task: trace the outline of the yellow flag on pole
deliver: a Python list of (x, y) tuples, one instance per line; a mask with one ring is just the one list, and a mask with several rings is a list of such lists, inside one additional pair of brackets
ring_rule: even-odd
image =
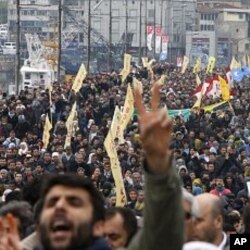
[(220, 86), (221, 87), (222, 99), (224, 101), (229, 101), (230, 99), (230, 93), (229, 86), (226, 81), (225, 79), (220, 76), (217, 78), (219, 78)]
[(125, 206), (127, 202), (126, 193), (122, 176), (120, 164), (118, 157), (116, 151), (116, 157), (114, 158), (110, 158), (111, 162), (111, 170), (114, 178), (116, 191), (116, 206), (119, 207), (123, 207)]
[(116, 190), (116, 206), (125, 206), (127, 201), (126, 196), (126, 194), (123, 180), (121, 170), (120, 164), (116, 150), (113, 137), (110, 129), (109, 132), (104, 142), (104, 146), (109, 157), (110, 157), (111, 165), (111, 170), (114, 178)]
[(192, 108), (193, 109), (197, 109), (199, 110), (201, 106), (202, 97), (204, 96), (206, 88), (206, 84), (203, 84), (201, 90), (197, 95), (197, 99), (195, 103)]
[(236, 60), (235, 57), (233, 57), (230, 64), (230, 70), (238, 68), (241, 68), (241, 63)]
[(75, 92), (75, 93), (79, 92), (80, 88), (81, 90), (82, 84), (87, 75), (87, 72), (85, 67), (84, 64), (81, 64), (81, 65), (78, 72), (73, 84), (72, 88)]
[(184, 56), (182, 65), (181, 74), (184, 74), (188, 66), (189, 62), (189, 58), (186, 56)]
[(197, 58), (196, 62), (193, 68), (193, 72), (194, 74), (198, 74), (201, 70), (201, 58), (199, 58), (201, 57)]
[(120, 110), (118, 106), (116, 106), (112, 121), (111, 126), (111, 132), (112, 136), (114, 139), (118, 138), (119, 142), (119, 144), (124, 143), (123, 130), (121, 127), (121, 124), (120, 124), (122, 116), (122, 112)]
[(198, 74), (196, 74), (196, 81), (198, 87), (201, 83), (201, 81)]
[(146, 57), (142, 57), (142, 63), (144, 68), (147, 68), (148, 66), (148, 58)]
[(124, 82), (129, 74), (130, 72), (130, 68), (132, 56), (129, 54), (124, 54), (124, 67), (122, 71), (121, 70), (120, 74), (122, 77), (122, 82)]
[(227, 101), (223, 101), (221, 102), (207, 106), (203, 107), (204, 111), (207, 112), (212, 112), (213, 110), (214, 109), (226, 103), (227, 103)]
[(134, 76), (133, 81), (133, 87), (134, 89), (138, 89), (141, 94), (143, 93), (143, 87), (141, 81), (137, 80)]
[(250, 66), (250, 56), (248, 54), (247, 56), (247, 61), (249, 68)]
[(129, 122), (133, 114), (134, 110), (134, 98), (131, 86), (130, 87), (130, 83), (127, 88), (127, 93), (126, 95), (124, 107), (122, 112), (122, 116), (120, 124), (121, 124), (121, 128), (124, 130)]
[(213, 71), (215, 64), (215, 57), (211, 56), (210, 55), (209, 60), (207, 67), (206, 73), (208, 73), (212, 74), (213, 72)]
[(142, 61), (143, 65), (144, 68), (148, 68), (146, 69), (150, 72), (151, 78), (152, 83), (154, 80), (154, 74), (152, 66), (155, 61), (155, 59), (151, 59), (149, 62), (147, 57), (142, 57)]
[(104, 146), (107, 153), (110, 158), (114, 158), (115, 157), (115, 153), (114, 153), (116, 149), (115, 148), (114, 140), (112, 136), (112, 133), (109, 131), (104, 141)]
[(164, 85), (166, 77), (166, 75), (162, 75), (158, 81), (155, 83), (158, 84), (160, 86)]
[(73, 135), (73, 133), (74, 125), (73, 127), (74, 120), (76, 113), (76, 102), (75, 102), (72, 107), (71, 111), (67, 120), (65, 124), (67, 128), (67, 133), (65, 141), (64, 148), (66, 148), (66, 147), (71, 145), (71, 139)]
[(52, 128), (52, 126), (49, 119), (48, 114), (46, 116), (44, 128), (43, 133), (43, 148), (47, 148), (47, 147), (49, 143), (50, 135), (50, 131)]
[(243, 55), (241, 60), (243, 64), (243, 65), (247, 65), (247, 55)]

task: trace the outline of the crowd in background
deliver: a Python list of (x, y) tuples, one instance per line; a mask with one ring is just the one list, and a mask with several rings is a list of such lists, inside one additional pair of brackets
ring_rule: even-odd
[[(133, 66), (131, 73), (123, 84), (118, 73), (113, 72), (87, 76), (77, 96), (71, 89), (73, 83), (54, 83), (50, 102), (49, 90), (41, 87), (34, 89), (24, 89), (17, 95), (8, 96), (4, 93), (1, 97), (0, 105), (0, 215), (3, 214), (5, 204), (17, 200), (20, 207), (27, 206), (25, 210), (20, 209), (24, 213), (23, 238), (31, 233), (35, 219), (28, 213), (34, 214), (39, 195), (42, 176), (52, 173), (63, 174), (69, 172), (91, 179), (105, 199), (106, 208), (115, 207), (116, 199), (114, 180), (111, 170), (110, 160), (105, 151), (103, 143), (111, 125), (114, 111), (116, 106), (123, 107), (128, 83), (132, 83), (133, 76), (140, 80), (143, 86), (143, 100), (147, 109), (150, 109), (150, 91), (152, 87), (151, 77), (146, 69)], [(248, 203), (248, 196), (247, 183), (250, 179), (250, 87), (248, 78), (244, 78), (242, 82), (233, 85), (231, 104), (210, 112), (206, 112), (202, 109), (198, 112), (192, 112), (187, 120), (181, 114), (174, 117), (171, 147), (176, 164), (176, 168), (186, 190), (195, 196), (204, 193), (211, 193), (223, 199), (225, 217), (224, 231), (229, 233), (240, 233), (244, 231), (242, 223), (242, 215)], [(125, 143), (121, 144), (116, 143), (117, 151), (127, 196), (127, 207), (133, 210), (138, 217), (142, 217), (144, 206), (144, 174), (142, 170), (142, 160), (143, 154), (140, 143), (138, 122), (138, 118), (134, 114), (124, 134)], [(173, 64), (163, 63), (155, 63), (154, 68), (154, 76), (157, 80), (162, 74), (166, 75), (165, 82), (161, 89), (160, 96), (160, 106), (166, 106), (170, 110), (180, 110), (190, 108), (194, 105), (196, 98), (191, 95), (196, 87), (196, 77), (190, 68), (184, 74), (180, 74), (180, 69)], [(77, 111), (78, 121), (76, 125), (75, 133), (71, 141), (71, 146), (64, 147), (67, 130), (65, 123), (70, 113), (74, 101), (77, 101)], [(43, 148), (43, 129), (47, 112), (51, 118), (53, 126), (49, 144), (47, 148)], [(205, 96), (202, 101), (202, 106), (216, 103), (220, 100)], [(201, 71), (200, 78), (204, 81), (206, 77), (205, 71)], [(222, 75), (227, 71), (220, 69), (214, 69)]]

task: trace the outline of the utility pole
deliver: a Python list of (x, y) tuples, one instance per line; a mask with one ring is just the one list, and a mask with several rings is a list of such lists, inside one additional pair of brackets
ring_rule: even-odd
[(142, 0), (140, 0), (140, 1), (139, 5), (140, 3), (139, 9), (140, 13), (139, 28), (139, 62), (140, 62), (142, 55)]
[(57, 69), (57, 82), (61, 83), (60, 82), (60, 73), (61, 57), (62, 41), (62, 5), (63, 7), (62, 2), (64, 0), (59, 0), (58, 9), (59, 11), (58, 20), (59, 18), (58, 22), (59, 20), (58, 29), (58, 52)]
[(112, 0), (109, 0), (109, 63), (108, 61), (109, 65), (109, 69), (111, 72), (112, 66)]
[[(163, 26), (162, 28), (163, 24), (163, 15), (164, 7), (163, 9), (164, 4), (163, 0), (161, 0), (161, 13), (160, 26), (162, 30), (163, 33)], [(165, 26), (164, 28), (164, 35), (165, 33)]]
[(154, 0), (154, 30), (153, 37), (154, 51), (153, 49), (154, 59), (156, 56), (156, 0)]
[(127, 53), (128, 46), (127, 41), (128, 43), (128, 0), (125, 0), (125, 53)]
[(91, 51), (91, 0), (88, 0), (88, 43), (87, 47), (88, 51), (87, 66), (87, 71), (89, 72), (90, 67)]
[(145, 56), (146, 58), (147, 56), (147, 12), (148, 14), (147, 7), (147, 0), (145, 0), (145, 54), (144, 52)]
[(16, 53), (15, 70), (15, 80), (16, 94), (17, 96), (19, 92), (20, 78), (20, 44), (20, 0), (17, 0), (16, 3), (16, 13), (17, 17), (16, 22)]
[[(165, 30), (165, 26), (163, 30), (163, 10), (164, 12), (163, 5), (164, 5), (163, 0), (161, 0), (161, 16), (160, 23), (161, 33), (161, 37), (163, 34), (166, 35)], [(160, 54), (162, 51), (162, 37), (161, 38), (161, 43)]]

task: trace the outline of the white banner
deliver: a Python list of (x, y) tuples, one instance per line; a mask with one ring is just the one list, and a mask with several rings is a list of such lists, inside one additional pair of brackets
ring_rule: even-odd
[(158, 55), (159, 54), (161, 53), (161, 37), (162, 39), (161, 34), (161, 28), (155, 28), (156, 33), (156, 37), (155, 40), (156, 38), (155, 45), (156, 46), (155, 51)]
[(162, 35), (162, 53), (167, 54), (168, 50), (168, 45), (169, 37), (166, 35)]
[(152, 51), (152, 42), (154, 31), (154, 26), (147, 26), (147, 46), (149, 51)]

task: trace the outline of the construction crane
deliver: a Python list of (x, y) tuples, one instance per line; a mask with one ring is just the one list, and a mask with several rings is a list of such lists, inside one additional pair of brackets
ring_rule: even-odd
[[(88, 37), (88, 29), (89, 27), (87, 22), (83, 20), (79, 21), (71, 12), (69, 7), (65, 6), (63, 8), (64, 14), (64, 18), (66, 25), (62, 33), (62, 46), (63, 50), (68, 50), (66, 49), (70, 47), (70, 43), (78, 38), (79, 33), (82, 32), (84, 37)], [(93, 53), (97, 61), (97, 66), (98, 70), (106, 70), (109, 68), (104, 67), (107, 63), (107, 54), (110, 50), (110, 44), (108, 40), (100, 33), (98, 31), (91, 27), (90, 34)], [(129, 33), (127, 37), (127, 42), (125, 36), (125, 32), (121, 38), (119, 42), (114, 46), (112, 43), (111, 47), (111, 51), (112, 65), (118, 69), (122, 66), (122, 58), (124, 53), (125, 47), (125, 43), (131, 46), (133, 38), (133, 34)], [(95, 9), (100, 5), (101, 1), (94, 7)]]

